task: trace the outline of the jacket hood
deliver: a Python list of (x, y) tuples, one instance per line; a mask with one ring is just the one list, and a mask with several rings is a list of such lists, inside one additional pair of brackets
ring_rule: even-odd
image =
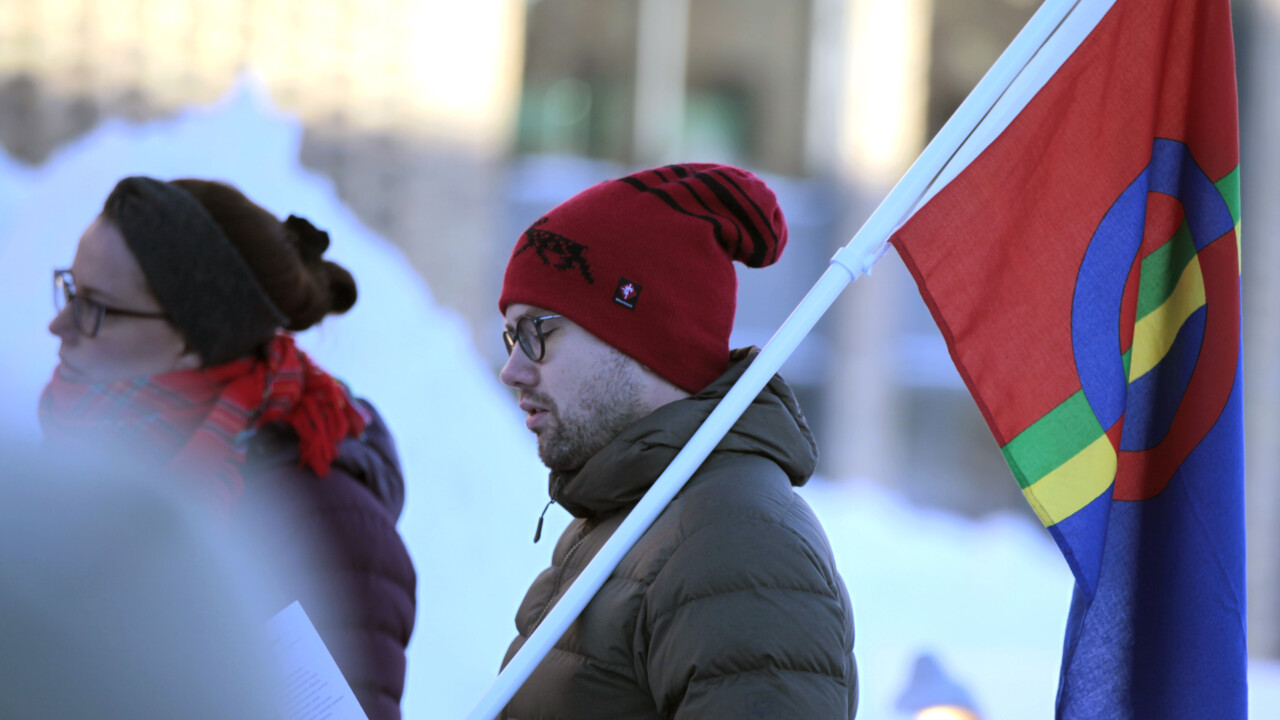
[[(345, 438), (339, 447), (338, 457), (334, 460), (331, 471), (344, 472), (369, 489), (394, 518), (398, 519), (403, 509), (405, 486), (394, 439), (376, 409), (368, 401), (358, 400), (370, 417), (361, 438)], [(253, 465), (297, 465), (299, 461), (297, 440), (291, 429), (281, 423), (260, 428), (250, 448), (248, 462)]]
[[(714, 382), (694, 395), (662, 406), (623, 431), (576, 472), (550, 472), (550, 497), (578, 518), (607, 514), (635, 504), (676, 456), (758, 354), (758, 347), (732, 351), (730, 368)], [(816, 443), (792, 390), (780, 376), (775, 375), (716, 447), (713, 453), (750, 453), (770, 458), (787, 474), (793, 486), (801, 486), (813, 475), (818, 457)]]

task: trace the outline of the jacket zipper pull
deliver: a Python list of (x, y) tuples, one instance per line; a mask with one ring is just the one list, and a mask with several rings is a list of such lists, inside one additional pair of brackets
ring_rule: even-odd
[(533, 541), (536, 544), (540, 539), (542, 531), (545, 514), (549, 508), (555, 501), (553, 499), (548, 501), (547, 505), (544, 508), (538, 520)]

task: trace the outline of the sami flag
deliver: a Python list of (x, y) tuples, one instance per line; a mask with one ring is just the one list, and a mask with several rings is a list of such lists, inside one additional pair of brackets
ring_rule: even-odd
[(1067, 59), (991, 144), (905, 223), (893, 238), (947, 342), (950, 352), (1032, 507), (1057, 542), (1077, 580), (1066, 632), (1057, 707), (1058, 718), (1244, 719), (1247, 715), (1240, 306), (1238, 122), (1229, 0), (1115, 0), (1106, 2)]

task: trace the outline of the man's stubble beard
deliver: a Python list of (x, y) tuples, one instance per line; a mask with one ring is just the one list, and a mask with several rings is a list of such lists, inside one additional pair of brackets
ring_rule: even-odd
[(561, 408), (553, 402), (548, 409), (554, 420), (547, 429), (538, 435), (538, 454), (545, 466), (554, 471), (570, 471), (578, 469), (629, 426), (647, 414), (642, 402), (638, 368), (634, 361), (619, 351), (614, 350), (594, 373), (583, 380), (576, 407)]

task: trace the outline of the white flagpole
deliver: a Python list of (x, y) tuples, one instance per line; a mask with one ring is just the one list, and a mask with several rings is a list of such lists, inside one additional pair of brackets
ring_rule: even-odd
[(467, 720), (493, 720), (505, 706), (610, 575), (620, 561), (675, 496), (848, 284), (869, 270), (886, 250), (889, 237), (1003, 94), (1080, 0), (1048, 0), (1044, 3), (855, 236), (833, 258), (830, 266), (727, 394), (543, 620), (470, 713)]

